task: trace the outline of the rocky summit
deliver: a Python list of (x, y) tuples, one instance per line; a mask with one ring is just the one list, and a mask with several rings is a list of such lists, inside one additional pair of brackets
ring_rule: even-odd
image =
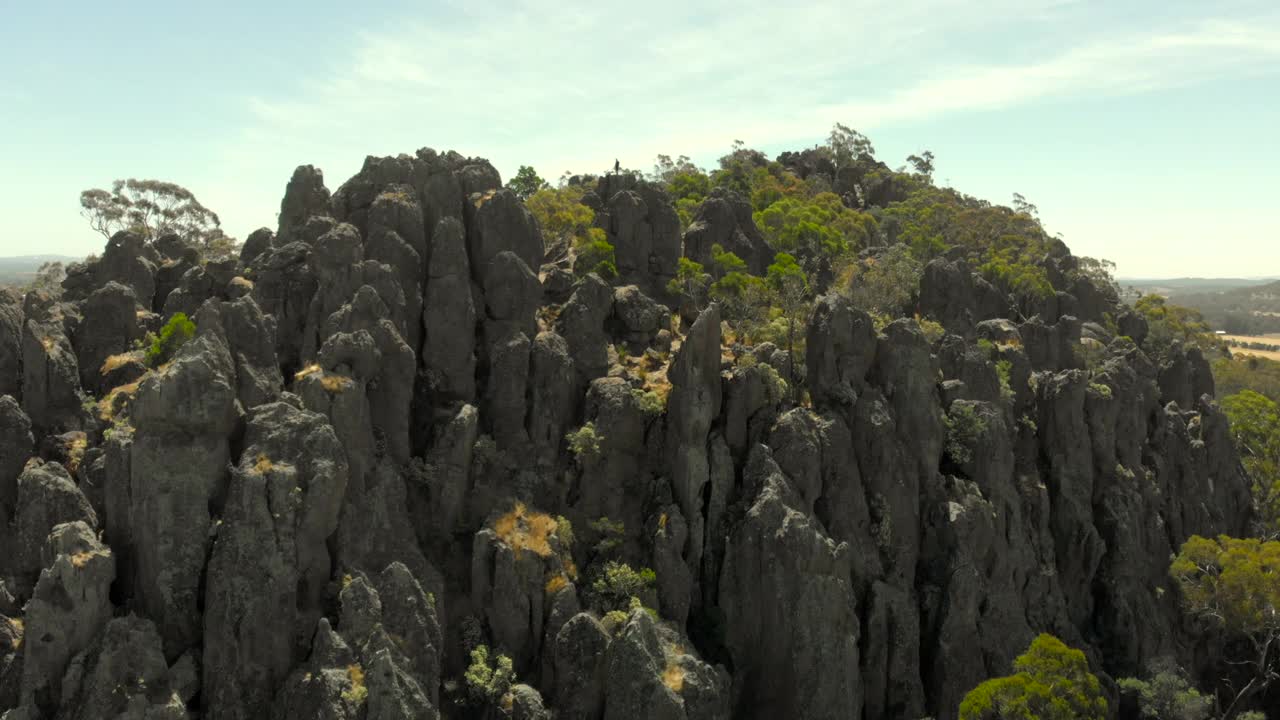
[[(286, 184), (277, 227), (252, 233), (236, 257), (210, 257), (180, 236), (116, 232), (100, 256), (69, 267), (61, 291), (0, 292), (0, 715), (6, 720), (515, 718), (519, 720), (952, 719), (971, 688), (1002, 674), (1041, 632), (1082, 651), (1111, 699), (1118, 679), (1169, 656), (1194, 675), (1212, 670), (1182, 610), (1168, 560), (1190, 536), (1248, 535), (1251, 488), (1233, 448), (1206, 358), (1194, 346), (1153, 349), (1146, 320), (1090, 275), (1059, 240), (1020, 261), (1045, 281), (1044, 293), (1017, 293), (962, 252), (934, 252), (907, 293), (906, 311), (886, 315), (847, 291), (837, 270), (810, 256), (805, 302), (787, 304), (786, 266), (743, 195), (727, 183), (692, 208), (677, 205), (661, 182), (623, 173), (575, 181), (594, 245), (561, 242), (486, 160), (429, 150), (367, 160), (359, 173), (331, 192), (319, 168), (300, 166)], [(711, 297), (682, 287), (696, 262), (721, 282), (777, 282), (777, 338), (754, 342), (741, 331), (732, 292)], [(886, 207), (904, 197), (889, 174), (855, 164), (831, 170), (833, 207)], [(886, 267), (892, 260), (874, 240), (862, 248), (857, 267)], [(785, 160), (800, 178), (818, 172), (807, 155)], [(613, 248), (600, 266), (583, 259), (593, 246)]]

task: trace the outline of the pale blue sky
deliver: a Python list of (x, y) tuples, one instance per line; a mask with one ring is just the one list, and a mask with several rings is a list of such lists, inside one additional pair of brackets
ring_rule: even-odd
[(391, 2), (372, 9), (351, 2), (227, 3), (37, 3), (0, 0), (0, 255), (97, 252), (102, 244), (78, 215), (78, 191), (122, 177), (151, 177), (185, 183), (240, 238), (260, 225), (274, 227), (282, 190), (296, 164), (321, 166), (332, 190), (357, 170), (366, 154), (394, 154), (428, 146), (488, 157), (507, 178), (522, 163), (553, 180), (566, 170), (601, 171), (614, 162), (647, 170), (657, 153), (688, 154), (708, 167), (736, 138), (769, 153), (818, 143), (837, 120), (864, 131), (891, 166), (925, 148), (937, 154), (938, 180), (1000, 203), (1021, 191), (1077, 252), (1114, 259), (1124, 275), (1280, 275), (1280, 3), (1270, 0), (1076, 2), (1071, 0), (812, 1), (797, 9), (769, 0), (534, 2)]

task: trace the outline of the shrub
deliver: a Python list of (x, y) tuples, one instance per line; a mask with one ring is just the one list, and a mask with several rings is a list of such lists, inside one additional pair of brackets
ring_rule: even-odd
[(581, 464), (585, 464), (598, 459), (602, 453), (602, 444), (604, 440), (604, 436), (598, 433), (593, 422), (588, 422), (577, 429), (566, 434), (566, 440), (571, 451)]
[(996, 364), (996, 369), (999, 380), (1001, 397), (1005, 402), (1011, 403), (1016, 397), (1011, 385), (1011, 378), (1012, 362), (1008, 360), (999, 360)]
[(666, 398), (651, 390), (645, 391), (638, 389), (632, 389), (632, 394), (635, 398), (641, 410), (648, 416), (659, 416), (666, 410)]
[(608, 555), (620, 546), (625, 536), (625, 526), (621, 521), (615, 522), (606, 517), (602, 517), (589, 523), (589, 528), (597, 539), (592, 549), (594, 554), (598, 556)]
[(603, 567), (592, 583), (591, 588), (596, 604), (603, 610), (620, 610), (629, 609), (632, 605), (632, 599), (656, 583), (656, 573), (647, 567), (637, 571), (627, 564), (609, 560)]
[(1171, 664), (1154, 667), (1151, 679), (1143, 681), (1137, 678), (1123, 678), (1117, 681), (1122, 693), (1135, 699), (1143, 717), (1153, 720), (1210, 720), (1213, 708), (1213, 698), (1203, 695), (1189, 684), (1181, 670)]
[(145, 360), (148, 366), (156, 367), (172, 359), (178, 349), (194, 336), (197, 326), (183, 313), (175, 313), (161, 330), (159, 336), (151, 336), (151, 341), (145, 355)]
[(1089, 671), (1088, 661), (1081, 651), (1067, 646), (1052, 635), (1040, 634), (1014, 663), (1014, 675), (987, 680), (966, 695), (959, 708), (960, 720), (994, 720), (998, 718), (1034, 718), (1042, 720), (1101, 720), (1107, 716), (1107, 703), (1098, 678)]
[(577, 245), (573, 268), (576, 275), (582, 276), (594, 272), (607, 281), (618, 277), (614, 246), (608, 242), (603, 231), (593, 227), (584, 240)]
[(512, 661), (508, 656), (499, 653), (491, 664), (489, 647), (481, 645), (470, 651), (471, 663), (464, 675), (469, 698), (478, 705), (499, 706), (509, 691), (515, 676)]
[(968, 403), (957, 402), (952, 405), (944, 419), (947, 435), (945, 452), (956, 465), (964, 465), (972, 461), (972, 448), (987, 430), (987, 421), (978, 412), (976, 406)]

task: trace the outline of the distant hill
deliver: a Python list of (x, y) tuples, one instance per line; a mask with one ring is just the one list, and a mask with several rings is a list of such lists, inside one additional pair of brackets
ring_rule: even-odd
[(1266, 283), (1215, 291), (1190, 289), (1176, 290), (1168, 295), (1170, 302), (1199, 310), (1215, 330), (1223, 330), (1230, 334), (1257, 335), (1280, 332), (1280, 280)]
[(1181, 293), (1216, 293), (1261, 285), (1280, 279), (1280, 277), (1236, 278), (1209, 278), (1187, 277), (1185, 278), (1117, 278), (1117, 282), (1125, 289), (1132, 288), (1144, 294), (1156, 294), (1168, 296)]
[(22, 256), (0, 257), (0, 286), (20, 286), (28, 284), (39, 267), (46, 262), (59, 261), (65, 263), (77, 262), (83, 259), (79, 257), (50, 254), (40, 254)]

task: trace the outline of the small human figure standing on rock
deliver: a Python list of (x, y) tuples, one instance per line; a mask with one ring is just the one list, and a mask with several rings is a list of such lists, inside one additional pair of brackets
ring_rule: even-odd
[(614, 174), (616, 175), (620, 174), (620, 163), (616, 158), (615, 161)]

